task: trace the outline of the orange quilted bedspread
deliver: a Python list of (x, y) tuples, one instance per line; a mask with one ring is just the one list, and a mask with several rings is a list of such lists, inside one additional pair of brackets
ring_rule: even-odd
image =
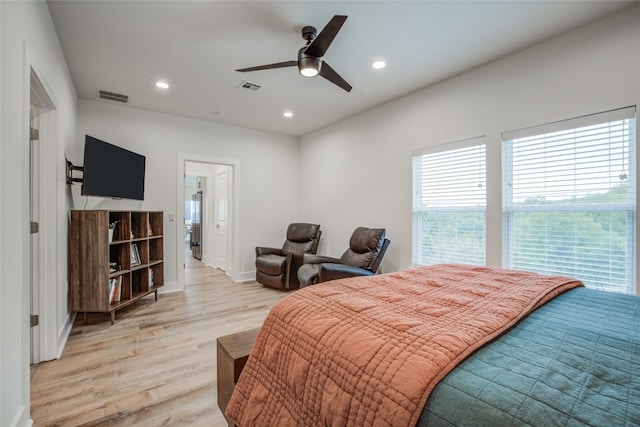
[(508, 329), (533, 310), (564, 291), (582, 285), (575, 279), (493, 268), (458, 265), (436, 265), (369, 277), (337, 280), (305, 288), (290, 295), (273, 308), (264, 323), (225, 413), (241, 426), (414, 426), (430, 393), (438, 382), (469, 354)]

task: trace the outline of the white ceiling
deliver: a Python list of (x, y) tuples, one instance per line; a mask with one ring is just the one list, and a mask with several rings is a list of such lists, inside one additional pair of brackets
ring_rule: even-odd
[[(129, 95), (129, 106), (295, 136), (303, 135), (368, 109), (461, 73), (619, 10), (634, 2), (601, 1), (235, 1), (140, 1), (48, 0), (48, 4), (79, 98), (97, 99), (98, 89)], [(336, 13), (349, 16), (323, 59), (354, 87), (350, 94), (322, 78), (303, 78), (295, 67), (242, 73), (234, 69), (296, 59), (298, 49), (306, 43), (299, 32), (304, 25), (313, 25), (320, 31)], [(384, 59), (388, 65), (384, 70), (373, 70), (370, 65), (374, 59)], [(257, 92), (238, 87), (244, 80), (262, 86)], [(158, 79), (171, 84), (170, 89), (162, 90), (153, 86)], [(292, 119), (281, 116), (286, 109), (294, 112)]]

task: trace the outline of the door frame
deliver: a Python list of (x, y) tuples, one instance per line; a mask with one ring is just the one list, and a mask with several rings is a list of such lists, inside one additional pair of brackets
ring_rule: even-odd
[[(242, 280), (240, 272), (240, 252), (239, 237), (240, 219), (239, 215), (240, 173), (240, 163), (238, 159), (217, 157), (191, 153), (178, 153), (177, 160), (177, 178), (176, 225), (176, 241), (181, 245), (184, 240), (183, 226), (184, 220), (185, 182), (185, 168), (186, 162), (225, 165), (229, 167), (231, 183), (229, 196), (230, 200), (230, 210), (228, 230), (229, 234), (228, 238), (230, 259), (228, 263), (229, 269), (226, 274), (230, 276), (232, 281), (237, 282)], [(184, 249), (180, 245), (177, 249), (177, 280), (179, 289), (184, 289), (185, 283), (185, 273), (184, 269), (185, 263)]]
[[(24, 65), (25, 87), (23, 93), (26, 117), (26, 144), (31, 144), (29, 134), (32, 99), (37, 99), (41, 112), (39, 116), (38, 171), (36, 175), (39, 191), (37, 196), (39, 231), (36, 235), (37, 243), (37, 263), (33, 266), (29, 255), (27, 284), (29, 295), (26, 308), (27, 312), (39, 316), (39, 326), (30, 329), (30, 364), (59, 358), (72, 325), (68, 321), (63, 328), (58, 328), (58, 315), (62, 303), (58, 294), (60, 267), (65, 258), (60, 252), (58, 242), (60, 231), (58, 226), (59, 192), (56, 162), (58, 150), (57, 129), (57, 101), (54, 93), (47, 81), (41, 67), (25, 43), (24, 48)], [(31, 176), (29, 167), (25, 170), (26, 188), (26, 214), (31, 217), (31, 189), (29, 183)], [(30, 219), (26, 219), (27, 241), (31, 252), (31, 236), (29, 224)], [(31, 162), (28, 146), (26, 151), (27, 165)], [(32, 277), (35, 281), (32, 289), (31, 283)]]

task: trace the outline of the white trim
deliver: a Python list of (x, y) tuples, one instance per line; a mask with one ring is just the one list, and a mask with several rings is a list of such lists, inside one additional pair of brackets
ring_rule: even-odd
[[(2, 154), (4, 145), (2, 135), (2, 116), (3, 118), (2, 109), (2, 103), (0, 100), (0, 188), (2, 188), (2, 168), (3, 164), (2, 159)], [(6, 411), (3, 398), (3, 392), (6, 388), (1, 385), (6, 383), (6, 378), (3, 380), (3, 371), (0, 366), (0, 421), (2, 418), (1, 411)], [(0, 326), (0, 359), (2, 359), (3, 351), (3, 343), (7, 337), (3, 335), (2, 329)], [(4, 224), (3, 213), (3, 203), (4, 197), (0, 197), (0, 224)], [(0, 243), (0, 278), (2, 278), (2, 268), (4, 259), (2, 255), (2, 246)], [(3, 56), (0, 50), (0, 89), (2, 86), (2, 58)], [(0, 319), (4, 320), (2, 309), (3, 305), (0, 301)], [(2, 2), (0, 2), (0, 24), (2, 21), (2, 8), (3, 10)], [(0, 28), (0, 49), (2, 45), (2, 31)]]
[(256, 274), (255, 269), (254, 271), (244, 272), (237, 275), (238, 277), (233, 279), (234, 282), (244, 282), (255, 281), (256, 279)]
[[(28, 133), (29, 127), (30, 85), (31, 56), (25, 39), (22, 43), (21, 102), (19, 141), (20, 157), (14, 161), (19, 163), (21, 170), (21, 176), (17, 180), (19, 184), (18, 189), (21, 195), (16, 204), (22, 217), (15, 225), (20, 231), (21, 246), (25, 252), (30, 249), (29, 220), (29, 202), (28, 198), (29, 192), (29, 137)], [(21, 318), (16, 319), (22, 340), (22, 344), (19, 353), (22, 359), (20, 363), (21, 375), (21, 399), (23, 406), (14, 419), (15, 425), (23, 425), (30, 416), (30, 377), (29, 373), (30, 365), (30, 323), (29, 319), (30, 307), (30, 256), (22, 257), (22, 264), (14, 266), (21, 270), (20, 283), (14, 284), (21, 288), (21, 301), (14, 302), (21, 305)]]
[[(40, 180), (39, 211), (40, 233), (38, 311), (40, 318), (39, 332), (37, 336), (38, 344), (38, 354), (34, 356), (34, 362), (58, 359), (71, 331), (72, 316), (67, 312), (63, 324), (59, 325), (59, 314), (66, 306), (66, 300), (60, 296), (67, 293), (60, 290), (66, 288), (66, 281), (61, 266), (66, 265), (66, 251), (62, 250), (67, 244), (59, 242), (59, 237), (65, 234), (62, 229), (59, 206), (60, 197), (57, 156), (59, 143), (57, 139), (57, 101), (54, 90), (48, 81), (42, 67), (25, 42), (24, 48), (25, 62), (23, 71), (25, 82), (25, 105), (29, 108), (31, 101), (31, 79), (32, 73), (36, 78), (35, 88), (41, 102), (47, 103), (49, 110), (41, 115), (40, 137)], [(27, 122), (29, 112), (27, 107)], [(27, 184), (29, 173), (27, 169)]]
[[(185, 162), (207, 163), (228, 165), (231, 169), (232, 189), (232, 213), (230, 217), (229, 229), (231, 234), (230, 241), (230, 250), (231, 258), (228, 264), (230, 267), (227, 273), (234, 282), (243, 280), (239, 274), (240, 258), (239, 230), (240, 226), (239, 214), (240, 186), (240, 160), (231, 158), (223, 158), (212, 156), (204, 156), (201, 154), (180, 152), (177, 157), (177, 179), (176, 222), (176, 242), (184, 242), (183, 228), (179, 225), (184, 224), (184, 190)], [(177, 248), (177, 261), (176, 265), (177, 277), (177, 290), (184, 289), (185, 282), (184, 267), (185, 261), (184, 252), (181, 248)]]
[(55, 359), (59, 359), (62, 355), (62, 353), (70, 335), (77, 313), (72, 313), (67, 316), (66, 321), (60, 331), (58, 335), (59, 339), (58, 340), (58, 347), (55, 354)]
[(539, 125), (508, 131), (502, 132), (502, 140), (506, 141), (538, 135), (599, 124), (602, 123), (632, 118), (635, 114), (636, 110), (636, 106), (630, 106), (593, 114), (558, 121), (546, 124)]
[(442, 152), (452, 150), (465, 148), (482, 144), (486, 144), (486, 136), (484, 135), (474, 137), (456, 141), (439, 144), (418, 149), (412, 150), (412, 157), (422, 156), (422, 155)]
[(10, 427), (19, 427), (17, 426), (24, 427), (31, 427), (33, 424), (33, 420), (29, 418), (25, 421), (20, 421), (23, 420), (26, 416), (26, 406), (22, 405), (24, 406), (19, 407), (19, 408), (13, 420), (10, 425)]
[(178, 288), (178, 284), (177, 280), (172, 282), (165, 282), (165, 283), (162, 288), (160, 288), (158, 292), (162, 294), (164, 294), (183, 291), (184, 289), (184, 285)]

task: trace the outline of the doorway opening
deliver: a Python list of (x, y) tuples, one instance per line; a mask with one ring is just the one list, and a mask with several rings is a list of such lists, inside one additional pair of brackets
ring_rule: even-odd
[(235, 199), (234, 195), (235, 175), (237, 167), (233, 162), (211, 160), (207, 161), (184, 159), (183, 192), (182, 202), (184, 206), (182, 218), (182, 224), (178, 223), (180, 244), (184, 244), (184, 250), (178, 251), (183, 257), (182, 265), (179, 265), (178, 283), (184, 284), (184, 269), (189, 265), (199, 262), (223, 271), (228, 275), (233, 277), (235, 261), (233, 254), (235, 232), (234, 227), (237, 222), (232, 220), (237, 213), (234, 207)]
[(185, 225), (186, 231), (185, 236), (186, 252), (185, 257), (192, 257), (202, 262), (203, 250), (203, 217), (208, 217), (208, 210), (204, 204), (205, 201), (204, 196), (206, 189), (206, 183), (207, 177), (203, 176), (191, 175), (193, 167), (188, 161), (186, 167), (187, 169), (185, 179)]

